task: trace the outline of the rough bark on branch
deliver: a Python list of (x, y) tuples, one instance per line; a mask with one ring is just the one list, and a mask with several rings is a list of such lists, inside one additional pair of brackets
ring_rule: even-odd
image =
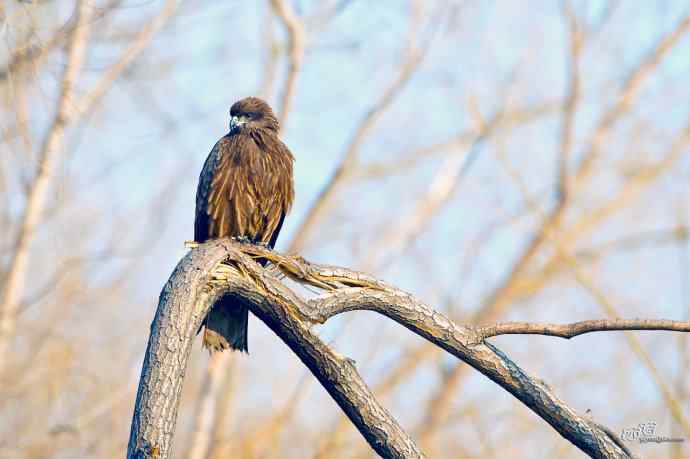
[[(166, 458), (170, 455), (183, 379), (193, 339), (203, 318), (214, 302), (224, 294), (230, 294), (243, 302), (281, 338), (299, 356), (357, 427), (375, 451), (383, 457), (398, 458), (424, 457), (414, 443), (387, 411), (380, 405), (357, 372), (353, 362), (334, 352), (309, 330), (309, 326), (298, 318), (283, 301), (278, 301), (261, 289), (240, 270), (222, 262), (242, 256), (239, 250), (243, 246), (226, 240), (217, 240), (205, 244), (191, 251), (178, 265), (161, 293), (158, 309), (152, 325), (137, 395), (128, 448), (128, 458)], [(278, 287), (283, 298), (289, 298), (291, 294), (288, 289)]]
[[(170, 454), (182, 384), (192, 341), (204, 316), (217, 299), (224, 295), (230, 295), (245, 304), (293, 350), (321, 383), (378, 454), (387, 458), (424, 457), (413, 441), (378, 402), (357, 372), (353, 361), (336, 353), (310, 331), (310, 327), (342, 312), (365, 309), (375, 311), (394, 320), (470, 365), (516, 397), (548, 423), (565, 438), (591, 457), (620, 458), (631, 457), (629, 452), (610, 430), (588, 418), (577, 414), (555, 395), (544, 382), (527, 374), (499, 349), (485, 341), (488, 331), (501, 330), (502, 324), (484, 328), (458, 325), (410, 295), (366, 274), (343, 268), (312, 264), (299, 257), (282, 255), (261, 247), (224, 240), (215, 240), (196, 247), (180, 262), (162, 291), (145, 358), (134, 413), (128, 451), (128, 458), (154, 457), (165, 458)], [(309, 300), (300, 298), (273, 275), (252, 260), (256, 257), (267, 258), (284, 274), (295, 280), (324, 289), (326, 293)], [(628, 321), (611, 325), (599, 324), (600, 329), (649, 329), (649, 321)], [(687, 325), (658, 320), (665, 330), (686, 331)], [(505, 330), (526, 329), (524, 324), (506, 324)], [(587, 325), (591, 331), (595, 324), (593, 320)]]

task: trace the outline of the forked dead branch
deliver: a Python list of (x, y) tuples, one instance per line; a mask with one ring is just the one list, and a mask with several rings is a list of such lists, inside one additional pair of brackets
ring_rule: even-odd
[[(199, 325), (211, 307), (221, 296), (231, 295), (235, 301), (243, 303), (284, 341), (311, 371), (377, 453), (386, 458), (424, 457), (411, 438), (377, 400), (357, 372), (354, 362), (332, 350), (311, 331), (311, 326), (343, 312), (357, 310), (372, 310), (392, 319), (468, 364), (517, 398), (574, 445), (592, 457), (621, 458), (633, 457), (612, 431), (588, 417), (577, 414), (553, 393), (552, 389), (539, 379), (529, 375), (500, 350), (486, 341), (487, 337), (508, 333), (537, 333), (558, 336), (572, 336), (586, 332), (614, 330), (659, 330), (690, 331), (690, 323), (664, 320), (593, 321), (568, 325), (510, 323), (481, 328), (458, 325), (412, 296), (367, 274), (343, 268), (310, 263), (300, 257), (283, 255), (257, 246), (222, 239), (208, 242), (194, 248), (181, 260), (161, 293), (141, 374), (128, 449), (128, 458), (168, 457), (171, 451), (179, 401), (188, 359)], [(282, 274), (296, 281), (322, 289), (324, 293), (311, 299), (302, 298), (283, 284), (274, 271), (265, 269), (254, 261), (255, 257), (268, 258)]]

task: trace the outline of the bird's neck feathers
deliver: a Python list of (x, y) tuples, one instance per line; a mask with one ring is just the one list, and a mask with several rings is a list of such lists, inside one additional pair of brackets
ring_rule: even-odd
[[(284, 151), (288, 151), (278, 136), (278, 133), (272, 130), (260, 128), (244, 128), (236, 131), (229, 132), (225, 137), (230, 144), (236, 146), (244, 146), (255, 145), (259, 151), (282, 154)], [(254, 151), (253, 149), (245, 150), (245, 147), (240, 149), (245, 152), (250, 151)]]
[(279, 141), (278, 132), (271, 129), (247, 127), (242, 128), (228, 133), (226, 137), (232, 138), (237, 136), (237, 139), (245, 138), (253, 140), (256, 144), (263, 144), (267, 145)]

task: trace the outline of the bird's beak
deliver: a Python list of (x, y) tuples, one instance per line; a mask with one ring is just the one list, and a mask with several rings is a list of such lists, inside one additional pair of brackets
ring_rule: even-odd
[(229, 125), (229, 129), (230, 131), (234, 131), (235, 130), (247, 122), (244, 118), (236, 116), (232, 116), (230, 119)]

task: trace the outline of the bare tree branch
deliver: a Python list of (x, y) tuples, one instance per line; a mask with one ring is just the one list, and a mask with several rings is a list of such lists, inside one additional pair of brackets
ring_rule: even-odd
[[(36, 43), (32, 37), (15, 46), (9, 58), (3, 67), (0, 67), (0, 84), (14, 75), (20, 73), (24, 67), (30, 65), (35, 68), (39, 62), (43, 60), (54, 50), (60, 46), (71, 37), (77, 24), (76, 15), (73, 15), (67, 22), (56, 29), (51, 36), (42, 42)], [(104, 17), (119, 6), (123, 0), (110, 0), (104, 7), (95, 7), (95, 11), (91, 15), (91, 22)]]
[(91, 19), (95, 8), (88, 0), (80, 0), (76, 7), (76, 22), (72, 32), (67, 61), (61, 83), (61, 91), (55, 116), (41, 148), (38, 158), (38, 171), (30, 189), (27, 203), (22, 216), (14, 254), (9, 266), (0, 303), (0, 357), (0, 365), (5, 365), (8, 347), (14, 333), (17, 309), (20, 304), (29, 265), (29, 247), (35, 231), (45, 211), (51, 180), (60, 157), (61, 149), (69, 119), (69, 114), (74, 103), (74, 86), (84, 61), (91, 24)]
[[(386, 375), (383, 380), (379, 382), (374, 386), (373, 391), (377, 396), (382, 397), (392, 391), (396, 386), (404, 381), (428, 356), (439, 349), (427, 342), (425, 342), (408, 351), (403, 349), (401, 362)], [(332, 456), (332, 452), (337, 449), (342, 441), (347, 425), (348, 427), (347, 418), (340, 415), (338, 421), (326, 432), (320, 436), (321, 440), (313, 459), (326, 459)]]
[(630, 234), (617, 239), (594, 246), (580, 249), (576, 251), (574, 255), (578, 259), (587, 260), (598, 259), (609, 253), (613, 253), (622, 251), (635, 250), (650, 247), (661, 246), (669, 244), (682, 244), (690, 240), (690, 228), (686, 226), (681, 226), (675, 228), (667, 229), (663, 229)]
[(301, 68), (305, 50), (306, 34), (304, 24), (290, 5), (284, 0), (271, 0), (271, 5), (275, 13), (281, 20), (287, 32), (288, 38), (288, 57), (289, 61), (286, 79), (278, 111), (280, 124), (284, 129), (294, 96), (298, 73)]
[[(464, 130), (447, 139), (420, 148), (416, 148), (401, 154), (392, 161), (372, 161), (357, 168), (356, 174), (357, 178), (373, 179), (408, 170), (417, 166), (425, 160), (448, 153), (450, 151), (463, 151), (474, 143), (477, 137), (477, 127)], [(487, 127), (492, 126), (491, 132), (487, 132), (487, 139), (492, 135), (503, 130), (509, 130), (538, 120), (552, 114), (556, 109), (556, 103), (547, 103), (535, 106), (515, 109), (508, 107), (503, 108), (500, 112), (500, 116), (485, 123)]]
[[(413, 442), (375, 399), (356, 371), (352, 361), (334, 352), (309, 331), (308, 323), (321, 323), (342, 312), (367, 309), (385, 315), (467, 363), (512, 394), (551, 425), (565, 438), (592, 457), (630, 457), (615, 435), (592, 420), (575, 414), (545, 383), (528, 375), (496, 347), (484, 341), (484, 336), (472, 327), (455, 325), (447, 318), (405, 293), (364, 273), (338, 267), (312, 264), (299, 257), (281, 255), (263, 248), (224, 240), (217, 240), (200, 245), (181, 261), (163, 290), (152, 328), (134, 413), (128, 457), (168, 457), (185, 368), (194, 335), (210, 306), (222, 295), (231, 295), (245, 304), (281, 338), (302, 360), (346, 413), (374, 449), (384, 457), (422, 457)], [(300, 298), (251, 259), (258, 256), (270, 259), (286, 275), (295, 280), (327, 290), (325, 294), (306, 301)]]
[(690, 322), (666, 320), (632, 319), (627, 320), (622, 319), (590, 320), (567, 324), (551, 324), (547, 323), (509, 322), (478, 328), (477, 332), (485, 338), (501, 335), (514, 334), (534, 334), (558, 337), (568, 339), (587, 333), (606, 331), (639, 330), (662, 330), (669, 331), (690, 332)]
[[(347, 147), (342, 160), (329, 180), (321, 190), (315, 201), (300, 224), (295, 236), (291, 242), (288, 251), (297, 253), (303, 249), (311, 232), (321, 220), (325, 212), (330, 206), (339, 189), (354, 172), (358, 163), (359, 152), (365, 140), (385, 112), (392, 104), (400, 92), (409, 81), (416, 71), (426, 55), (430, 44), (430, 40), (418, 47), (415, 36), (410, 36), (409, 45), (405, 52), (405, 59), (395, 77), (383, 92), (382, 96), (366, 114), (358, 126)], [(415, 24), (419, 19), (414, 17), (410, 21)], [(413, 34), (415, 27), (411, 27)]]
[(180, 3), (176, 0), (167, 0), (165, 4), (158, 14), (149, 21), (137, 34), (115, 63), (109, 67), (98, 82), (86, 95), (81, 98), (77, 107), (78, 114), (82, 115), (92, 110), (98, 102), (109, 90), (117, 79), (122, 73), (147, 47), (159, 31), (165, 26), (175, 13)]
[[(564, 241), (559, 243), (566, 247), (573, 246), (576, 238), (580, 238), (597, 223), (621, 209), (624, 204), (630, 201), (671, 168), (687, 151), (690, 127), (686, 125), (669, 147), (663, 158), (643, 173), (634, 177), (625, 184), (621, 190), (600, 207), (587, 213), (579, 221), (569, 225), (565, 234), (556, 236), (561, 230), (561, 224), (566, 214), (572, 206), (576, 196), (569, 191), (565, 194), (559, 192), (557, 203), (542, 219), (543, 223), (505, 279), (488, 297), (482, 306), (472, 317), (471, 323), (475, 325), (496, 320), (510, 302), (521, 294), (538, 290), (550, 277), (547, 270), (536, 276), (527, 275), (536, 256), (542, 252), (549, 242)], [(460, 376), (448, 378), (434, 399), (444, 401), (437, 406), (447, 406), (446, 399), (461, 380)], [(422, 434), (424, 440), (437, 426), (428, 419), (423, 423)], [(672, 412), (683, 425), (687, 425), (680, 411), (672, 408)], [(457, 365), (453, 371), (462, 374), (466, 368)], [(521, 179), (514, 170), (511, 174), (519, 183)], [(534, 201), (523, 188), (526, 201)], [(673, 408), (673, 397), (664, 396)], [(440, 419), (439, 410), (434, 410), (433, 417)], [(530, 207), (537, 209), (537, 203), (530, 202)], [(660, 385), (664, 394), (670, 394)], [(547, 263), (547, 268), (552, 269), (552, 265)], [(640, 354), (644, 351), (639, 346)], [(575, 175), (580, 176), (581, 170)]]
[[(604, 292), (595, 285), (590, 276), (579, 264), (574, 255), (572, 255), (568, 244), (563, 242), (563, 237), (555, 232), (553, 228), (546, 228), (544, 235), (555, 247), (555, 256), (565, 260), (577, 282), (593, 296), (601, 307), (611, 319), (617, 319), (621, 314)], [(685, 416), (680, 404), (668, 385), (659, 372), (654, 362), (635, 335), (625, 334), (626, 339), (631, 348), (645, 366), (656, 383), (663, 397), (673, 416), (690, 436), (690, 423)], [(669, 168), (685, 151), (684, 146), (687, 142), (689, 129), (687, 125), (682, 131), (678, 139), (673, 142), (669, 153), (652, 171), (633, 181), (632, 185), (642, 186), (655, 179)], [(525, 195), (531, 207), (537, 208), (536, 203), (527, 195)], [(642, 184), (638, 183), (641, 179)]]
[[(650, 373), (672, 415), (688, 436), (690, 436), (690, 420), (686, 417), (683, 409), (677, 398), (674, 395), (669, 385), (664, 379), (660, 373), (653, 359), (636, 336), (632, 334), (624, 334), (625, 337), (630, 347)], [(619, 310), (601, 289), (596, 286), (592, 280), (590, 275), (580, 266), (572, 255), (559, 245), (557, 248), (559, 255), (565, 258), (577, 282), (593, 296), (606, 314), (613, 319), (620, 316)]]
[[(230, 293), (243, 302), (281, 338), (299, 356), (361, 432), (373, 448), (383, 457), (398, 458), (423, 457), (413, 442), (390, 415), (375, 399), (357, 372), (352, 361), (334, 352), (309, 330), (306, 324), (294, 316), (295, 312), (280, 301), (270, 298), (241, 272), (248, 267), (243, 264), (238, 268), (221, 263), (231, 256), (246, 263), (248, 257), (240, 253), (237, 245), (225, 240), (216, 240), (191, 251), (178, 265), (161, 294), (158, 310), (152, 326), (137, 397), (128, 449), (128, 458), (158, 457), (167, 458), (171, 451), (181, 390), (192, 341), (206, 313), (219, 297)], [(280, 290), (281, 298), (299, 300), (278, 282), (273, 280), (273, 288)]]
[(633, 105), (643, 83), (655, 70), (666, 56), (690, 29), (690, 12), (681, 20), (676, 27), (661, 39), (654, 48), (645, 57), (636, 68), (632, 70), (626, 79), (614, 105), (607, 110), (596, 127), (589, 142), (589, 147), (578, 166), (574, 186), (580, 186), (589, 175), (603, 145), (611, 130), (622, 116), (629, 111)]
[(561, 155), (558, 162), (559, 192), (566, 198), (570, 188), (569, 184), (568, 169), (573, 141), (574, 119), (580, 97), (580, 85), (579, 62), (583, 41), (583, 35), (578, 25), (576, 15), (565, 2), (565, 15), (568, 22), (569, 38), (569, 55), (568, 68), (570, 75), (570, 81), (568, 93), (563, 107), (563, 111), (561, 131)]
[(187, 456), (190, 459), (207, 459), (210, 455), (214, 431), (216, 427), (216, 413), (219, 408), (218, 403), (220, 391), (231, 370), (231, 362), (232, 354), (226, 353), (216, 353), (211, 356), (204, 378), (196, 412), (194, 429), (189, 452)]
[(385, 250), (372, 250), (363, 263), (365, 267), (384, 267), (407, 249), (428, 226), (428, 221), (432, 219), (451, 198), (461, 182), (462, 178), (471, 165), (478, 154), (479, 145), (486, 136), (482, 133), (476, 137), (465, 155), (449, 155), (441, 165), (431, 181), (427, 192), (416, 204), (413, 210), (381, 235), (378, 242), (371, 246), (385, 248)]

